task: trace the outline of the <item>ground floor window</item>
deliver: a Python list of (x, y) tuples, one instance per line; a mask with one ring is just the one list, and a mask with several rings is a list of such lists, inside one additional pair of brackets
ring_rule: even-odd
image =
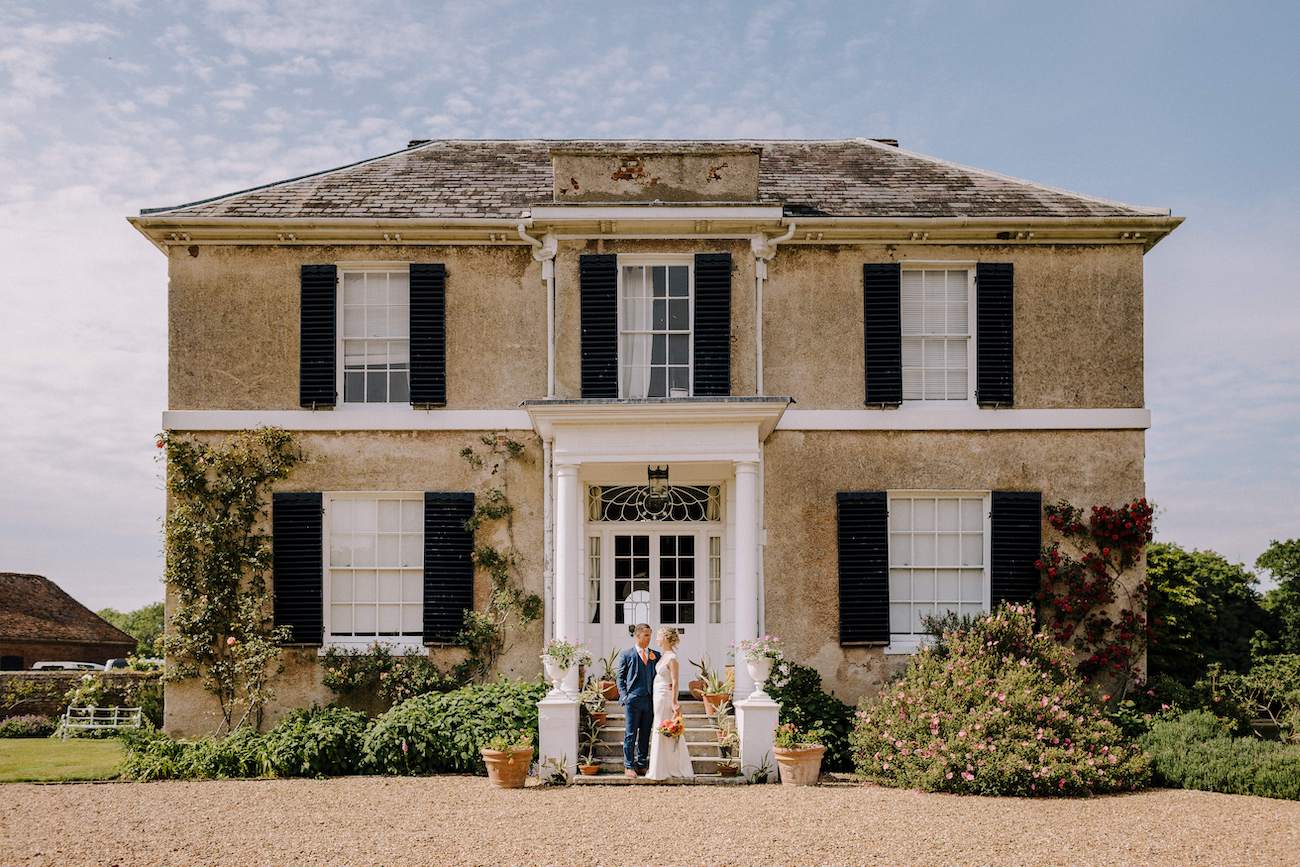
[(325, 589), (325, 630), (327, 643), (365, 645), (378, 641), (396, 644), (420, 644), (423, 634), (423, 498), (421, 494), (348, 495), (326, 496), (325, 535), (327, 558)]
[(988, 563), (989, 520), (990, 510), (986, 493), (892, 493), (889, 498), (889, 601), (890, 645), (901, 650), (914, 649), (926, 636), (924, 617), (953, 613), (967, 616), (989, 610), (990, 589)]

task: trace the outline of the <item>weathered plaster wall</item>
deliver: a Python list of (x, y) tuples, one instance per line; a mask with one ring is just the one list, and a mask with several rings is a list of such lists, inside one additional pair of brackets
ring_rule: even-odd
[(748, 241), (724, 240), (694, 241), (648, 241), (562, 242), (556, 260), (557, 307), (556, 350), (557, 395), (562, 398), (581, 398), (581, 336), (579, 256), (588, 253), (613, 253), (624, 254), (649, 253), (693, 254), (697, 252), (730, 252), (732, 257), (731, 364), (732, 395), (753, 394), (755, 386), (754, 309), (754, 262)]
[[(483, 473), (472, 469), (458, 454), (465, 445), (482, 450), (479, 432), (299, 433), (306, 460), (275, 491), (479, 491)], [(514, 508), (514, 543), (522, 558), (523, 586), (533, 593), (542, 594), (542, 459), (540, 442), (535, 436), (514, 432), (510, 435), (527, 446), (507, 474), (508, 496)], [(275, 679), (276, 700), (267, 708), (265, 725), (272, 725), (290, 709), (333, 701), (336, 696), (322, 685), (316, 647), (286, 650), (284, 672)], [(166, 690), (166, 730), (175, 735), (192, 735), (214, 730), (219, 716), (214, 700), (194, 682), (169, 685)], [(538, 654), (543, 636), (539, 621), (522, 630), (515, 628), (509, 634), (510, 648), (502, 661), (501, 670), (511, 677), (532, 677), (540, 672)], [(482, 608), (488, 596), (488, 579), (480, 575), (475, 582), (475, 607)], [(452, 664), (463, 655), (457, 648), (436, 649), (437, 661)], [(500, 531), (492, 541), (499, 546), (507, 541)], [(175, 600), (168, 594), (168, 609)]]
[(850, 702), (874, 690), (906, 661), (906, 656), (885, 656), (879, 648), (841, 647), (838, 640), (837, 563), (835, 495), (845, 490), (1042, 490), (1045, 504), (1062, 498), (1086, 508), (1094, 504), (1119, 504), (1144, 495), (1144, 437), (1142, 431), (1009, 432), (778, 432), (769, 439), (765, 454), (765, 623), (767, 632), (781, 636), (796, 659), (817, 667), (829, 688)]
[(794, 396), (800, 409), (862, 408), (864, 399), (862, 265), (907, 259), (1011, 262), (1015, 269), (1014, 373), (1016, 406), (1028, 408), (1085, 407), (1139, 407), (1143, 405), (1143, 278), (1141, 250), (1138, 246), (1086, 247), (932, 247), (928, 246), (816, 247), (783, 245), (770, 266), (764, 294), (764, 384), (766, 393)]
[(526, 247), (274, 246), (197, 246), (170, 249), (169, 335), (169, 408), (174, 409), (298, 409), (300, 265), (348, 261), (441, 262), (447, 266), (447, 406), (454, 409), (515, 407), (524, 398), (545, 396), (546, 356), (546, 300), (539, 267)]

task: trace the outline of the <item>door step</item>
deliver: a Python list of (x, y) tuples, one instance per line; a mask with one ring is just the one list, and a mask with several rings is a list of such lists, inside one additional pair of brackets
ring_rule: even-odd
[(715, 773), (709, 774), (698, 774), (692, 779), (674, 779), (662, 781), (648, 779), (640, 777), (634, 779), (624, 776), (621, 769), (616, 773), (601, 773), (594, 776), (576, 775), (571, 779), (574, 785), (598, 785), (614, 786), (637, 785), (667, 786), (710, 785), (718, 786), (743, 785), (747, 782), (742, 776), (724, 777)]

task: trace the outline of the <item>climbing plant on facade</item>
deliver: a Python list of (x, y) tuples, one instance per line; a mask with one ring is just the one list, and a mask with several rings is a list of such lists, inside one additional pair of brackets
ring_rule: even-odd
[(1143, 498), (1116, 508), (1093, 505), (1090, 514), (1063, 501), (1045, 508), (1049, 524), (1060, 538), (1043, 548), (1036, 564), (1042, 580), (1039, 596), (1041, 621), (1049, 628), (1058, 642), (1074, 647), (1078, 656), (1078, 673), (1088, 680), (1114, 683), (1120, 697), (1141, 677), (1138, 667), (1147, 639), (1147, 580), (1125, 580), (1131, 569), (1141, 564), (1144, 550), (1152, 539), (1153, 507)]
[(241, 431), (217, 442), (162, 433), (156, 445), (165, 451), (169, 507), (165, 525), (165, 581), (174, 599), (168, 629), (160, 641), (169, 662), (165, 676), (169, 681), (196, 679), (217, 699), (222, 716), (216, 733), (232, 731), (244, 723), (259, 724), (263, 708), (273, 695), (269, 682), (281, 669), (278, 645), (288, 639), (287, 629), (274, 627), (268, 578), (272, 560), (270, 535), (265, 532), (269, 484), (287, 477), (303, 456), (291, 433), (275, 428)]
[(482, 680), (490, 675), (509, 645), (507, 630), (512, 624), (523, 627), (537, 620), (542, 615), (542, 599), (524, 589), (522, 579), (523, 560), (516, 545), (512, 506), (509, 493), (512, 463), (525, 457), (525, 445), (502, 434), (486, 434), (480, 438), (481, 448), (465, 446), (459, 454), (482, 477), (473, 513), (466, 526), (475, 536), (474, 560), (477, 569), (489, 579), (490, 590), (485, 606), (467, 612), (457, 642), (464, 645), (468, 652), (466, 659), (452, 672), (461, 681)]

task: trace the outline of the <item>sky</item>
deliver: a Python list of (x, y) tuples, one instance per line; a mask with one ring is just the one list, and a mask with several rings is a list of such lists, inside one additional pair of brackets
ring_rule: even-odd
[(161, 598), (161, 469), (153, 442), (166, 401), (166, 259), (123, 220), (140, 208), (180, 203), (355, 161), (428, 137), (895, 137), (912, 150), (1102, 197), (1171, 208), (1187, 222), (1146, 256), (1146, 392), (1155, 423), (1147, 438), (1148, 496), (1159, 505), (1157, 537), (1251, 563), (1272, 539), (1300, 536), (1300, 274), (1294, 255), (1300, 235), (1300, 67), (1294, 50), (1300, 7), (1286, 3), (913, 2), (453, 3), (221, 0), (181, 3), (0, 2), (0, 260), (7, 266), (0, 301), (0, 570), (42, 572), (91, 607), (129, 608)]

